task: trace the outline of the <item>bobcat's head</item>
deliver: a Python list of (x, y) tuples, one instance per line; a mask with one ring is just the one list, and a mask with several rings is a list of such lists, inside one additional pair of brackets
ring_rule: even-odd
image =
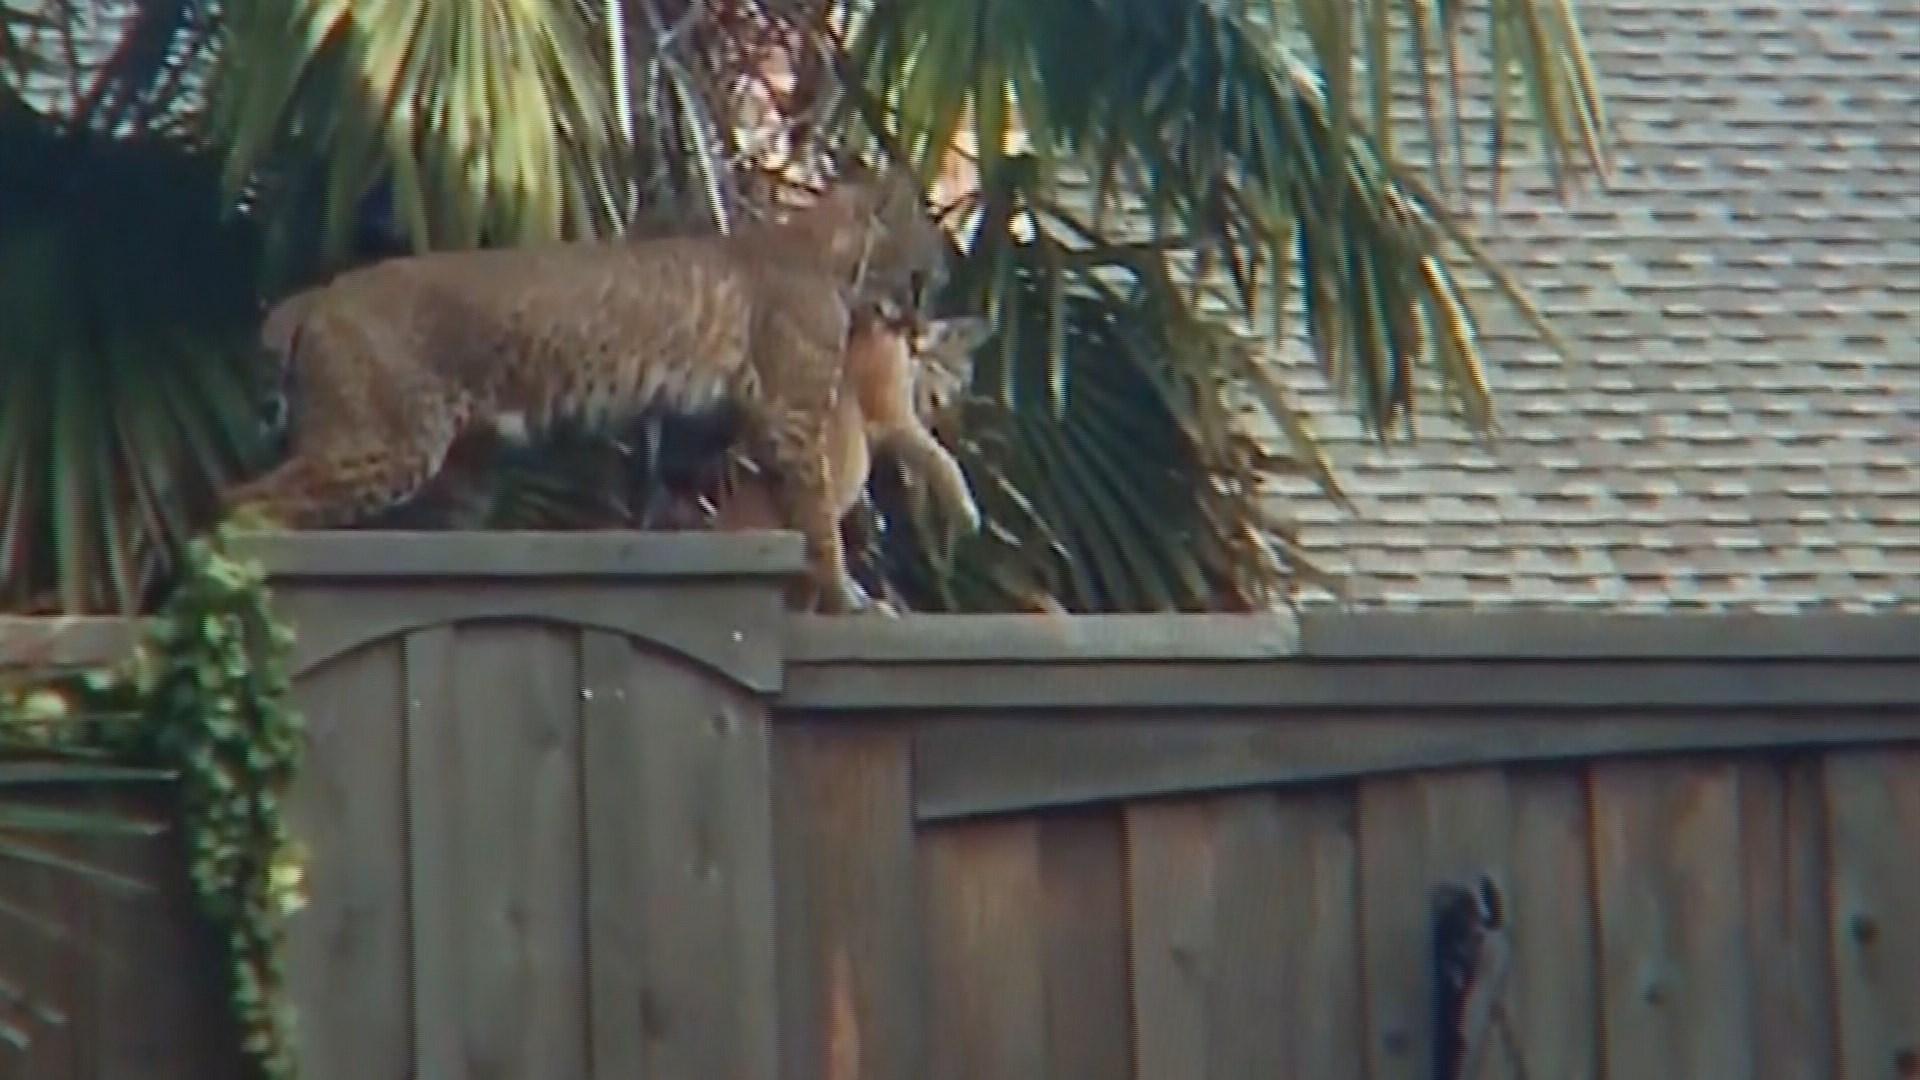
[(816, 206), (832, 223), (830, 248), (852, 265), (856, 297), (864, 303), (886, 302), (924, 316), (934, 296), (945, 284), (952, 242), (930, 214), (922, 186), (910, 171), (891, 166), (879, 170), (849, 164)]

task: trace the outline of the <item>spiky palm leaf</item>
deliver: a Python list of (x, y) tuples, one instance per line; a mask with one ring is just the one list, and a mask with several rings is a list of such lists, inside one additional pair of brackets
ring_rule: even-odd
[[(1285, 434), (1291, 453), (1261, 466), (1303, 470), (1338, 500), (1339, 486), (1311, 432), (1251, 355), (1290, 343), (1285, 312), (1299, 311), (1306, 343), (1378, 438), (1411, 425), (1418, 385), (1435, 384), (1452, 412), (1483, 432), (1494, 424), (1462, 273), (1491, 280), (1550, 343), (1560, 345), (1512, 276), (1485, 256), (1434, 193), (1393, 156), (1392, 91), (1413, 57), (1458, 71), (1471, 42), (1459, 6), (1383, 0), (1256, 0), (1236, 5), (1134, 0), (872, 2), (851, 45), (852, 61), (917, 163), (929, 173), (957, 139), (977, 150), (978, 187), (967, 299), (1000, 316), (1002, 360), (980, 369), (1001, 420), (985, 422), (1003, 446), (1001, 475), (1051, 497), (1027, 517), (1018, 547), (1054, 550), (1050, 586), (1069, 608), (1148, 609), (1269, 602), (1278, 591), (1319, 575), (1258, 503), (1256, 452), (1228, 418), (1250, 400), (1262, 426)], [(1496, 67), (1526, 86), (1558, 171), (1604, 170), (1601, 111), (1570, 9), (1524, 0), (1490, 0), (1483, 9)], [(954, 570), (973, 583), (1007, 576), (1006, 554), (987, 544), (963, 553)], [(1155, 494), (1142, 444), (1173, 454), (1188, 482)], [(896, 548), (923, 585), (938, 577), (923, 544)], [(1357, 116), (1354, 71), (1369, 77), (1372, 117)], [(1431, 172), (1459, 153), (1457, 140), (1433, 139)], [(1225, 595), (1192, 568), (1235, 567)], [(942, 607), (985, 603), (978, 595), (928, 596)], [(1133, 384), (1073, 393), (1073, 379)], [(1496, 142), (1504, 138), (1511, 112), (1495, 109)]]
[(0, 338), (0, 607), (14, 610), (48, 606), (70, 611), (132, 611), (147, 601), (179, 541), (204, 517), (219, 487), (258, 458), (258, 375), (253, 345), (255, 247), (244, 222), (228, 217), (216, 181), (217, 161), (159, 136), (121, 137), (59, 129), (41, 117), (15, 110), (0, 118), (0, 324), (8, 328)]

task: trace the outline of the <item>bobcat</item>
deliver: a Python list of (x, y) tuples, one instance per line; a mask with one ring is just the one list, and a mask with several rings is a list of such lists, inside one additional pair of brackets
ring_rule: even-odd
[[(860, 502), (876, 453), (892, 453), (915, 479), (925, 482), (950, 523), (969, 533), (981, 527), (980, 515), (963, 470), (927, 427), (939, 412), (950, 406), (971, 379), (971, 354), (990, 332), (986, 320), (970, 317), (920, 320), (892, 305), (877, 304), (855, 313), (828, 450), (836, 488), (833, 500), (838, 518), (844, 522)], [(680, 526), (728, 531), (778, 525), (778, 512), (766, 481), (739, 468), (726, 468), (718, 479), (718, 506), (713, 506), (699, 490), (680, 489), (680, 513), (691, 512), (693, 503), (707, 503), (708, 510)], [(891, 614), (892, 606), (876, 598), (876, 609)]]
[(739, 407), (751, 455), (778, 471), (781, 518), (804, 535), (814, 599), (827, 612), (861, 611), (872, 603), (847, 570), (836, 510), (845, 491), (830, 453), (854, 312), (883, 299), (915, 311), (943, 274), (948, 240), (928, 215), (917, 183), (892, 175), (844, 179), (784, 220), (746, 226), (729, 235), (673, 236), (417, 255), (371, 264), (287, 299), (269, 313), (261, 337), (288, 367), (290, 460), (228, 493), (229, 512), (295, 528), (327, 527), (363, 517), (404, 500), (440, 469), (450, 446), (464, 432), (487, 425), (514, 441), (568, 419), (605, 431), (654, 408), (696, 414), (726, 402)]

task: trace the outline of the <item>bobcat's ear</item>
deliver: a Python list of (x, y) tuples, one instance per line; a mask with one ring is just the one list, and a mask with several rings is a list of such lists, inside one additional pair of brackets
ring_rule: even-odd
[(931, 321), (925, 335), (923, 349), (928, 352), (951, 356), (967, 356), (974, 352), (992, 336), (993, 328), (989, 319), (974, 316), (940, 318)]

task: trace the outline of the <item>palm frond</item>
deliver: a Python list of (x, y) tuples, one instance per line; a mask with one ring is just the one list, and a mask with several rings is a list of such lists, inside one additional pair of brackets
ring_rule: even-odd
[[(229, 0), (225, 7), (226, 37), (210, 88), (212, 125), (228, 151), (226, 185), (235, 194), (262, 176), (278, 183), (264, 203), (277, 222), (318, 214), (320, 253), (345, 255), (367, 194), (386, 183), (404, 232), (419, 249), (540, 241), (605, 232), (618, 218), (630, 155), (622, 142), (610, 93), (605, 42), (589, 8), (566, 0)], [(302, 167), (318, 162), (319, 177), (300, 176)]]
[[(895, 112), (902, 142), (925, 161), (954, 143), (962, 117), (971, 117), (983, 188), (1004, 172), (1004, 148), (1017, 128), (1039, 162), (1030, 200), (1078, 223), (1093, 243), (1145, 238), (1177, 241), (1187, 262), (1171, 275), (1197, 281), (1196, 306), (1262, 327), (1277, 342), (1291, 292), (1304, 310), (1306, 336), (1334, 384), (1348, 393), (1373, 431), (1383, 436), (1410, 417), (1418, 367), (1432, 370), (1472, 424), (1485, 429), (1493, 419), (1457, 267), (1493, 278), (1515, 295), (1522, 292), (1504, 269), (1454, 236), (1448, 208), (1400, 178), (1390, 107), (1377, 106), (1372, 126), (1358, 122), (1353, 69), (1370, 74), (1376, 97), (1389, 98), (1396, 79), (1388, 6), (1426, 10), (1423, 5), (1325, 0), (1228, 6), (1188, 2), (998, 4), (879, 2), (851, 47), (860, 71)], [(1526, 0), (1490, 0), (1488, 24), (1519, 44), (1497, 60), (1525, 81), (1560, 172), (1604, 168), (1599, 135), (1605, 124), (1571, 13), (1561, 4), (1547, 16)], [(1440, 50), (1457, 69), (1465, 38), (1455, 11), (1442, 39), (1427, 21), (1399, 19), (1422, 57)], [(1290, 35), (1282, 20), (1307, 29)]]
[(1194, 611), (1261, 608), (1284, 596), (1299, 580), (1324, 580), (1299, 553), (1290, 529), (1265, 517), (1249, 489), (1264, 471), (1288, 465), (1267, 460), (1253, 439), (1238, 430), (1234, 399), (1216, 374), (1228, 365), (1212, 351), (1237, 349), (1238, 341), (1167, 307), (1156, 289), (1139, 281), (1093, 286), (1079, 279), (1060, 291), (1060, 271), (1035, 240), (983, 254), (976, 248), (960, 278), (963, 287), (985, 288), (992, 268), (966, 273), (981, 258), (1007, 267), (1012, 288), (1000, 296), (1001, 332), (978, 353), (971, 395), (947, 438), (956, 445), (989, 524), (949, 552), (938, 530), (919, 520), (895, 469), (876, 468), (875, 501), (884, 525), (879, 547), (886, 573), (912, 608), (924, 610)]
[(0, 347), (0, 608), (101, 612), (138, 611), (164, 573), (173, 550), (209, 512), (218, 487), (258, 458), (257, 375), (252, 343), (254, 246), (246, 222), (227, 215), (216, 181), (216, 162), (166, 140), (57, 131), (41, 117), (0, 118), (0, 153), (9, 163), (0, 179)]
[[(1133, 606), (1157, 599), (1144, 589), (1105, 591), (1090, 584), (1143, 576), (1095, 538), (1126, 527), (1111, 491), (1113, 448), (1068, 437), (1090, 406), (1067, 385), (1107, 365), (1133, 369), (1138, 417), (1164, 408), (1169, 426), (1245, 466), (1218, 470), (1240, 501), (1237, 520), (1269, 519), (1262, 556), (1228, 529), (1216, 538), (1245, 556), (1242, 566), (1279, 566), (1270, 584), (1315, 573), (1278, 516), (1259, 505), (1260, 473), (1279, 467), (1303, 471), (1338, 501), (1338, 480), (1311, 432), (1258, 360), (1273, 349), (1307, 347), (1378, 440), (1411, 435), (1416, 412), (1438, 406), (1488, 435), (1497, 424), (1476, 338), (1482, 317), (1469, 286), (1485, 279), (1554, 347), (1565, 350), (1514, 277), (1479, 245), (1443, 191), (1446, 172), (1462, 172), (1461, 68), (1484, 59), (1498, 104), (1489, 123), (1495, 156), (1509, 148), (1513, 96), (1526, 101), (1557, 177), (1605, 173), (1605, 117), (1570, 6), (1486, 0), (1478, 27), (1468, 25), (1462, 5), (1409, 0), (1259, 0), (1232, 6), (1189, 0), (1067, 0), (1023, 5), (974, 0), (873, 0), (849, 43), (849, 60), (900, 144), (929, 175), (957, 143), (974, 151), (967, 295), (1002, 318), (1000, 406), (1025, 416), (1034, 393), (1053, 399), (1054, 422), (1041, 432), (1014, 425), (1003, 437), (1036, 463), (1043, 487), (1071, 477), (1072, 490), (1030, 500), (1058, 543), (1083, 551), (1079, 571), (1060, 578), (1067, 607), (1093, 602)], [(1151, 363), (1111, 345), (1098, 363), (1065, 347), (1067, 295), (1131, 323), (1140, 304), (1152, 308)], [(1439, 67), (1446, 67), (1454, 137), (1428, 139), (1425, 168), (1402, 159), (1397, 107), (1407, 85), (1422, 91), (1436, 133)], [(1278, 459), (1242, 448), (1246, 426), (1226, 420), (1243, 403), (1290, 448)], [(1047, 374), (1033, 387), (1023, 373), (1037, 363)]]

